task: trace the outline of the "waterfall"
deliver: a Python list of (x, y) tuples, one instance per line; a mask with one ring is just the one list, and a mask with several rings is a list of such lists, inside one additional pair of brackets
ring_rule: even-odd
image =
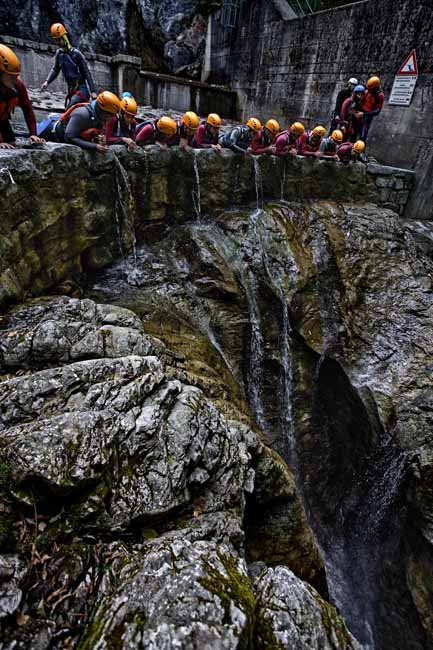
[(254, 173), (255, 181), (256, 201), (256, 205), (258, 211), (263, 207), (263, 182), (261, 170), (260, 165), (260, 156), (253, 156)]
[(201, 195), (200, 176), (198, 166), (197, 151), (193, 149), (193, 162), (195, 177), (196, 185), (196, 189), (192, 189), (192, 199), (195, 212), (198, 220), (201, 221)]
[(10, 181), (12, 185), (15, 185), (16, 183), (13, 177), (11, 172), (10, 172), (9, 168), (5, 167), (1, 167), (3, 168), (0, 168), (0, 176), (3, 175), (4, 175), (8, 176)]
[[(124, 167), (118, 158), (116, 154), (113, 154), (115, 163), (116, 197), (116, 206), (115, 210), (118, 227), (118, 232), (120, 235), (119, 247), (122, 252), (123, 248), (121, 244), (122, 240), (122, 231), (118, 211), (120, 209), (123, 225), (127, 233), (132, 244), (134, 263), (137, 268), (137, 257), (136, 240), (134, 220), (134, 201), (128, 175)], [(124, 195), (126, 195), (126, 206), (125, 204)]]

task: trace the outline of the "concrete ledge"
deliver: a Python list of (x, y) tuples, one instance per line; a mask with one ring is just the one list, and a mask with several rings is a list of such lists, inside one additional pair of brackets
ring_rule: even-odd
[(373, 203), (402, 212), (410, 191), (406, 185), (413, 176), (410, 171), (406, 180), (399, 169), (394, 175), (379, 167), (368, 170), (360, 163), (347, 166), (330, 161), (298, 157), (281, 159), (272, 156), (253, 159), (224, 150), (219, 154), (209, 151), (184, 152), (176, 147), (165, 152), (154, 146), (128, 153), (124, 147), (112, 147), (107, 155), (86, 153), (74, 146), (50, 144), (40, 149), (0, 150), (0, 304), (21, 299), (27, 294), (38, 294), (58, 284), (67, 277), (103, 267), (130, 249), (134, 243), (160, 237), (172, 224), (214, 215), (233, 206), (258, 206), (265, 200), (285, 199), (305, 201), (330, 200), (348, 203), (355, 201)]

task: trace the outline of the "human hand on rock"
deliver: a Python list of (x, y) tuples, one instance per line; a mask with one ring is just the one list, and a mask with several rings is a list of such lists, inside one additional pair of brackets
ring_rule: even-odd
[(217, 145), (211, 145), (211, 147), (213, 150), (218, 152), (221, 151), (222, 148), (220, 144), (215, 144)]
[(130, 138), (123, 138), (122, 140), (127, 146), (129, 151), (130, 151), (136, 148), (137, 146), (135, 142)]
[(33, 136), (30, 136), (30, 141), (31, 143), (40, 144), (45, 144), (45, 140), (35, 135), (31, 135)]
[(46, 80), (42, 85), (40, 89), (41, 91), (45, 91), (48, 87), (48, 83)]
[(102, 153), (106, 154), (108, 151), (108, 146), (107, 146), (103, 144), (97, 144), (96, 146), (96, 150), (98, 153)]
[(158, 142), (156, 143), (161, 149), (165, 150), (169, 147), (168, 146), (166, 143)]
[(15, 148), (15, 145), (10, 143), (0, 143), (0, 149), (11, 149)]

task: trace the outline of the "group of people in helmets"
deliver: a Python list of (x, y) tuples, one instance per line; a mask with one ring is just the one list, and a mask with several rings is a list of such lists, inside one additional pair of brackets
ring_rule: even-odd
[(97, 93), (90, 70), (82, 53), (71, 45), (65, 27), (59, 23), (51, 25), (51, 35), (58, 46), (52, 69), (42, 85), (42, 91), (62, 72), (68, 88), (64, 114), (52, 114), (38, 125), (24, 83), (19, 79), (20, 62), (14, 51), (0, 43), (0, 148), (11, 148), (15, 146), (15, 138), (9, 117), (17, 105), (22, 108), (32, 142), (41, 144), (47, 141), (72, 143), (84, 149), (105, 153), (111, 144), (124, 144), (130, 149), (155, 143), (163, 148), (175, 145), (185, 148), (210, 148), (216, 151), (227, 148), (239, 153), (258, 155), (262, 154), (318, 156), (330, 157), (346, 163), (363, 154), (369, 126), (373, 117), (381, 111), (384, 98), (378, 77), (371, 77), (364, 88), (354, 77), (338, 95), (328, 138), (325, 127), (318, 125), (308, 132), (302, 123), (296, 121), (286, 130), (282, 130), (277, 120), (269, 119), (263, 126), (258, 118), (252, 117), (244, 124), (221, 131), (222, 122), (219, 115), (212, 113), (202, 123), (194, 111), (187, 111), (179, 121), (165, 115), (157, 119), (138, 120), (137, 115), (137, 103), (131, 93), (125, 92), (119, 97), (109, 90)]

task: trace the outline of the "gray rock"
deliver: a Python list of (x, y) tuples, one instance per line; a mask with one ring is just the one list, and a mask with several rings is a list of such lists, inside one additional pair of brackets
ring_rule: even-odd
[(0, 556), (0, 620), (15, 613), (20, 604), (22, 596), (22, 592), (19, 586), (22, 579), (26, 573), (27, 568), (24, 562), (18, 556)]

